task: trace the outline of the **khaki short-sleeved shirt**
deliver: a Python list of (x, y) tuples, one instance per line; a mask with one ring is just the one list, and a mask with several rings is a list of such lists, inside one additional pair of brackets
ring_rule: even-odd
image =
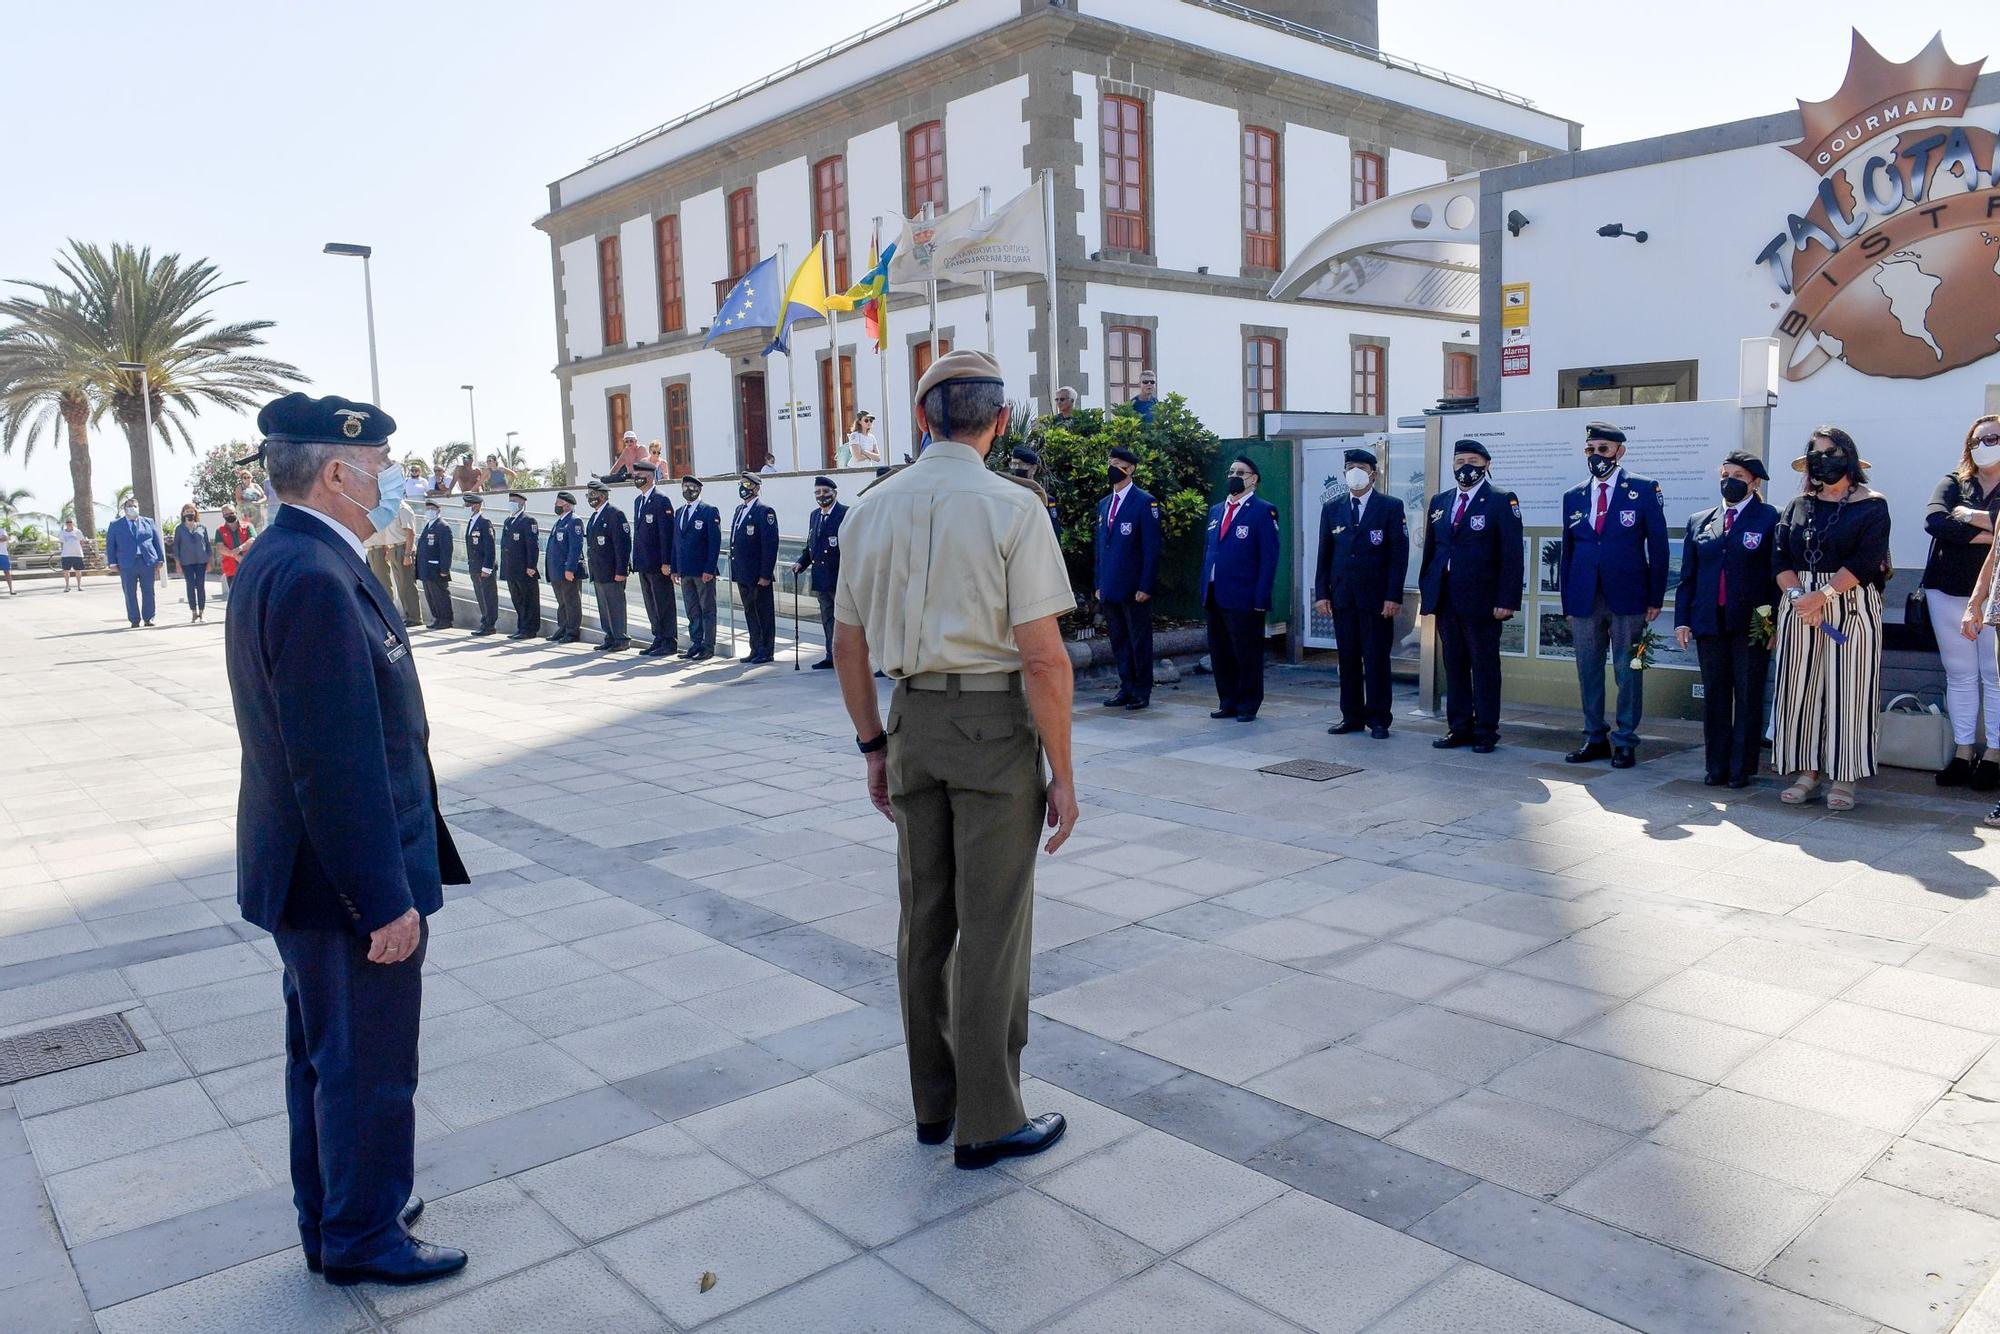
[(896, 680), (927, 672), (978, 674), (1018, 671), (1021, 662), (1012, 627), (1074, 609), (1075, 601), (1059, 547), (1041, 501), (1033, 491), (990, 471), (973, 448), (953, 441), (933, 441), (918, 461), (874, 485), (855, 503), (841, 530), (841, 576), (835, 595), (835, 618), (863, 629), (876, 667)]
[(388, 525), (363, 541), (364, 548), (390, 547), (400, 549), (408, 540), (414, 531), (414, 516), (408, 504), (404, 503), (399, 505), (395, 516)]

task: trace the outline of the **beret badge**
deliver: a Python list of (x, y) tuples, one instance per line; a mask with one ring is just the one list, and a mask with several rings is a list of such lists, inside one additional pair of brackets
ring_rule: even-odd
[(335, 414), (342, 419), (341, 428), (343, 435), (349, 438), (357, 438), (361, 435), (364, 423), (369, 414), (351, 409), (337, 410)]

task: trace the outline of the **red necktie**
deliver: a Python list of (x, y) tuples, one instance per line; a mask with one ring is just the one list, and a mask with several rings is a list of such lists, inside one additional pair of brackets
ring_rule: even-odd
[(1107, 527), (1115, 523), (1116, 517), (1122, 497), (1122, 493), (1115, 491), (1111, 495), (1111, 500), (1106, 519)]
[(1218, 538), (1218, 543), (1227, 537), (1232, 526), (1238, 507), (1238, 502), (1232, 500), (1226, 507), (1221, 532)]
[(1594, 529), (1598, 534), (1602, 533), (1607, 514), (1608, 500), (1608, 484), (1600, 482), (1597, 489), (1597, 500), (1594, 519)]
[[(1725, 548), (1732, 529), (1736, 512), (1733, 507), (1725, 511), (1725, 517), (1723, 533)], [(1718, 606), (1726, 605), (1726, 559), (1725, 565), (1718, 578)]]
[(1452, 525), (1454, 531), (1458, 528), (1463, 518), (1468, 505), (1469, 493), (1461, 492), (1458, 497), (1453, 516)]

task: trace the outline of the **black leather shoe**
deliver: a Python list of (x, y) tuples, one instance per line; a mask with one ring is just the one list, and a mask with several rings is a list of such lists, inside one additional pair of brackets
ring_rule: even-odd
[(1988, 792), (2000, 787), (2000, 764), (1990, 759), (1982, 758), (1973, 768), (1968, 784), (1973, 791)]
[(1704, 774), (1702, 781), (1704, 786), (1713, 787), (1723, 785), (1726, 781), (1723, 775), (1712, 773)]
[(1607, 740), (1588, 741), (1581, 747), (1565, 755), (1565, 762), (1572, 764), (1583, 764), (1613, 757), (1613, 749)]
[(1253, 712), (1251, 713), (1240, 713), (1236, 716), (1236, 720), (1240, 723), (1246, 723), (1255, 722), (1257, 715)]
[(1147, 709), (1150, 704), (1149, 699), (1138, 698), (1129, 700), (1123, 706), (1126, 711), (1139, 711)]
[(822, 659), (810, 665), (813, 670), (831, 670), (834, 665), (830, 659)]
[(1611, 759), (1611, 768), (1616, 769), (1630, 769), (1636, 765), (1636, 747), (1615, 747)]
[(1474, 743), (1468, 734), (1450, 733), (1445, 736), (1434, 739), (1431, 744), (1434, 749), (1450, 749), (1468, 746)]
[(1211, 711), (1208, 716), (1212, 719), (1220, 720), (1233, 718), (1237, 716), (1235, 711), (1231, 709), (1217, 709)]
[(351, 1266), (326, 1266), (323, 1272), (326, 1282), (336, 1286), (349, 1286), (363, 1282), (375, 1282), (392, 1285), (418, 1284), (445, 1277), (464, 1268), (467, 1262), (466, 1252), (457, 1249), (435, 1246), (415, 1238), (407, 1238), (387, 1254), (363, 1265)]
[(1967, 785), (1973, 773), (1973, 762), (1967, 757), (1954, 755), (1945, 767), (1935, 773), (1934, 780), (1938, 787), (1955, 787)]
[(1122, 691), (1101, 701), (1102, 708), (1120, 708), (1127, 704), (1131, 698)]
[(1390, 735), (1390, 729), (1385, 726), (1379, 726), (1370, 729), (1370, 733), (1371, 739), (1380, 740), (1388, 739)]
[[(421, 1197), (412, 1195), (399, 1215), (398, 1221), (406, 1231), (416, 1219), (420, 1217), (425, 1207), (425, 1202)], [(316, 1274), (323, 1270), (319, 1252), (316, 1248), (308, 1251), (306, 1261), (309, 1271)]]
[(1330, 726), (1326, 729), (1329, 735), (1346, 735), (1366, 730), (1363, 723), (1344, 720), (1336, 724)]
[(1470, 748), (1473, 754), (1489, 754), (1494, 752), (1497, 746), (1497, 741), (1479, 741), (1472, 744)]
[(678, 652), (675, 656), (680, 659), (687, 660), (693, 659), (696, 655), (696, 650), (692, 648)]
[(970, 1170), (987, 1167), (1005, 1158), (1033, 1156), (1049, 1148), (1061, 1138), (1066, 1129), (1066, 1121), (1060, 1113), (1047, 1113), (1031, 1119), (1019, 1129), (1004, 1138), (982, 1143), (956, 1145), (954, 1152), (955, 1167)]
[(1741, 790), (1748, 787), (1751, 782), (1750, 776), (1738, 776), (1728, 779), (1727, 786), (1731, 789)]
[(917, 1136), (921, 1144), (932, 1146), (944, 1143), (951, 1135), (954, 1123), (951, 1117), (939, 1122), (917, 1122)]
[(480, 637), (490, 635), (497, 631), (489, 628), (478, 628), (470, 632), (471, 637)]

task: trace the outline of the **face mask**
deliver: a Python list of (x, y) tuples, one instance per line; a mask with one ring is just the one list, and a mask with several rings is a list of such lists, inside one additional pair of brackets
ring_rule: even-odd
[(512, 514), (517, 516), (523, 513), (525, 506), (524, 502), (515, 501), (510, 503), (509, 507)]
[(225, 523), (234, 524), (236, 521), (236, 516), (231, 513), (226, 513), (222, 516)]
[[(373, 531), (381, 531), (394, 521), (406, 491), (406, 478), (401, 466), (392, 464), (380, 470), (376, 477), (378, 496), (376, 503), (366, 509), (366, 517)], [(360, 509), (360, 503), (342, 491), (337, 493)]]
[(555, 505), (555, 511), (559, 517), (568, 515), (571, 510), (571, 506), (564, 502), (557, 502)]
[(434, 522), (441, 517), (441, 511), (436, 508), (426, 508), (427, 522)]
[(2000, 444), (1975, 444), (1971, 450), (1971, 457), (1976, 467), (1983, 468), (1988, 467), (2000, 462)]
[(1609, 476), (1618, 466), (1618, 461), (1612, 458), (1595, 454), (1587, 456), (1587, 467), (1593, 478), (1602, 479)]
[(1846, 476), (1846, 465), (1841, 455), (1834, 451), (1822, 451), (1816, 450), (1808, 455), (1807, 468), (1809, 478), (1814, 483), (1827, 484), (1837, 481)]
[(1247, 489), (1247, 479), (1241, 476), (1231, 475), (1227, 481), (1227, 491), (1231, 496), (1240, 495)]
[(1749, 483), (1741, 478), (1727, 477), (1720, 481), (1720, 493), (1726, 502), (1733, 505), (1742, 501), (1748, 496), (1750, 489)]
[(1128, 474), (1122, 469), (1115, 466), (1107, 467), (1107, 475), (1110, 486), (1116, 487), (1126, 480)]
[(1454, 476), (1462, 488), (1470, 488), (1477, 484), (1486, 474), (1486, 468), (1477, 464), (1467, 463), (1458, 465), (1454, 469)]
[(1367, 487), (1371, 480), (1368, 471), (1357, 466), (1347, 469), (1344, 474), (1344, 479), (1349, 489), (1357, 492)]
[(682, 493), (686, 501), (693, 502), (699, 496), (699, 488), (693, 487), (682, 487)]
[(739, 497), (745, 500), (749, 500), (753, 494), (753, 489), (747, 485), (743, 485), (738, 487), (738, 493)]
[(129, 519), (138, 517), (139, 513), (139, 508), (134, 504), (129, 504), (124, 507), (124, 514)]
[(816, 493), (816, 501), (823, 508), (830, 507), (834, 502), (835, 496), (831, 493), (823, 493)]
[(1010, 467), (1008, 470), (1011, 475), (1018, 478), (1031, 479), (1033, 475), (1032, 469), (1022, 466)]

